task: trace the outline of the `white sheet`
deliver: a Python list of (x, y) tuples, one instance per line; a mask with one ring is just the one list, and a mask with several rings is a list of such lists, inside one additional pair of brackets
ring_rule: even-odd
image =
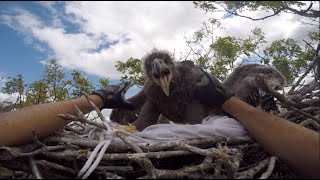
[[(211, 137), (213, 136), (234, 137), (247, 138), (248, 134), (245, 128), (238, 121), (233, 118), (230, 118), (226, 116), (209, 116), (203, 119), (202, 124), (189, 125), (171, 124), (158, 124), (150, 126), (145, 129), (141, 132), (134, 133), (134, 135), (140, 137), (140, 141), (133, 137), (128, 137), (131, 141), (138, 143), (147, 143), (152, 144), (176, 140), (186, 140), (190, 139)], [(97, 134), (92, 132), (88, 134), (88, 138), (93, 139), (99, 140)], [(115, 142), (123, 142), (119, 139), (115, 139), (114, 143)], [(112, 123), (112, 126), (117, 126), (117, 123)]]
[[(244, 127), (236, 120), (234, 118), (230, 118), (226, 116), (210, 116), (202, 120), (202, 124), (189, 125), (171, 124), (158, 124), (150, 126), (145, 129), (141, 132), (135, 133), (135, 135), (142, 138), (147, 142), (152, 144), (157, 143), (170, 141), (175, 140), (184, 140), (198, 138), (202, 138), (211, 137), (216, 135), (226, 137), (247, 137), (248, 134)], [(129, 139), (135, 142), (141, 142), (130, 136)]]

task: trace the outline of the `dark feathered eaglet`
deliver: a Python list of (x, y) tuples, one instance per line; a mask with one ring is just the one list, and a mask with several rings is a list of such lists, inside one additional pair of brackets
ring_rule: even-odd
[(272, 110), (276, 110), (275, 103), (273, 97), (269, 94), (262, 90), (256, 82), (255, 79), (258, 75), (262, 76), (266, 81), (269, 86), (275, 90), (282, 90), (287, 83), (285, 77), (277, 70), (269, 66), (257, 64), (245, 64), (247, 65), (242, 65), (236, 68), (222, 83), (233, 90), (238, 97), (244, 101), (252, 105), (252, 106), (256, 106), (261, 105), (263, 109), (268, 111), (272, 109)]
[[(207, 80), (202, 71), (191, 61), (186, 61), (176, 62), (171, 54), (166, 51), (154, 50), (143, 58), (144, 72), (145, 79), (144, 86), (141, 92), (129, 99), (129, 101), (138, 104), (137, 109), (142, 109), (135, 112), (126, 112), (122, 110), (112, 113), (110, 118), (114, 121), (129, 122), (136, 118), (136, 112), (138, 115), (137, 120), (133, 123), (140, 131), (148, 126), (156, 123), (160, 114), (172, 121), (178, 123), (196, 124), (201, 122), (203, 118), (211, 114), (221, 114), (220, 110), (215, 110), (200, 104), (194, 96), (195, 91), (197, 87), (205, 84)], [(254, 106), (260, 105), (262, 98), (266, 96), (255, 82), (255, 75), (262, 74), (267, 81), (268, 85), (276, 89), (282, 89), (286, 83), (285, 79), (282, 74), (273, 68), (268, 66), (253, 64), (238, 66), (222, 84), (234, 90), (236, 95), (246, 102)], [(129, 115), (126, 120), (117, 118), (121, 113)]]
[(214, 111), (213, 110), (200, 104), (194, 97), (195, 86), (200, 85), (202, 81), (205, 77), (202, 71), (197, 67), (196, 67), (192, 61), (188, 61), (176, 62), (171, 54), (166, 51), (154, 50), (152, 52), (146, 55), (143, 59), (145, 78), (143, 90), (146, 97), (146, 102), (143, 106), (140, 112), (137, 121), (133, 123), (140, 130), (152, 124), (156, 123), (159, 115), (161, 114), (172, 121), (178, 123), (187, 123), (192, 124), (201, 123), (202, 119)]

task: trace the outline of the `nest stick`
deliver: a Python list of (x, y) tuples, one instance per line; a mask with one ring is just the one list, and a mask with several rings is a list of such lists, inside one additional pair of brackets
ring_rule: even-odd
[(275, 165), (275, 163), (278, 158), (274, 156), (273, 155), (270, 159), (267, 170), (265, 173), (263, 173), (259, 179), (266, 179), (270, 177), (274, 169)]

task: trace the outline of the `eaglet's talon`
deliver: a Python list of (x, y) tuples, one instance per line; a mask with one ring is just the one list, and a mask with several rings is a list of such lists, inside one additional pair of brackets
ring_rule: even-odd
[(123, 130), (130, 133), (135, 133), (139, 132), (136, 127), (137, 126), (127, 125), (120, 125), (114, 128), (116, 129)]

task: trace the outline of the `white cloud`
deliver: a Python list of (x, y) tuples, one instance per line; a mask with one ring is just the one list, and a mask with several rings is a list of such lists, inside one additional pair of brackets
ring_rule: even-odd
[[(59, 64), (66, 68), (76, 68), (84, 71), (89, 74), (93, 74), (103, 77), (111, 77), (111, 79), (118, 79), (121, 75), (114, 67), (116, 60), (125, 60), (131, 57), (140, 58), (154, 47), (167, 49), (172, 52), (174, 51), (178, 60), (181, 54), (185, 55), (186, 46), (183, 34), (190, 35), (200, 27), (201, 22), (211, 17), (221, 18), (224, 13), (206, 14), (200, 10), (194, 8), (193, 2), (100, 2), (78, 1), (80, 2), (65, 2), (64, 12), (60, 12), (56, 7), (54, 2), (44, 3), (39, 3), (44, 7), (48, 9), (54, 16), (52, 22), (45, 22), (39, 17), (26, 10), (20, 9), (14, 9), (14, 14), (2, 14), (0, 17), (1, 22), (26, 36), (47, 44), (57, 59)], [(224, 28), (215, 32), (217, 36), (226, 35), (241, 37), (245, 37), (250, 34), (250, 30), (256, 27), (260, 27), (264, 31), (269, 42), (276, 39), (290, 37), (297, 38), (301, 40), (305, 38), (307, 33), (312, 27), (301, 26), (298, 20), (298, 16), (291, 14), (282, 14), (278, 16), (261, 21), (252, 21), (248, 19), (237, 17), (229, 18), (222, 20)], [(71, 33), (66, 24), (62, 23), (66, 21), (80, 28), (75, 32)], [(266, 12), (243, 12), (252, 17), (262, 17)], [(107, 46), (106, 43), (114, 42), (118, 42)], [(36, 46), (34, 47), (43, 50)]]
[[(66, 12), (71, 20), (80, 26), (80, 33), (69, 34), (66, 29), (60, 27), (48, 26), (36, 16), (25, 10), (19, 9), (15, 11), (16, 15), (2, 15), (1, 18), (7, 25), (18, 31), (26, 31), (28, 35), (38, 40), (47, 44), (53, 51), (59, 63), (65, 67), (72, 68), (77, 68), (83, 70), (87, 73), (94, 74), (105, 77), (120, 78), (120, 73), (116, 71), (114, 66), (116, 60), (125, 60), (131, 57), (141, 57), (148, 51), (155, 47), (168, 49), (172, 51), (184, 47), (183, 32), (190, 33), (194, 31), (206, 17), (200, 10), (196, 10), (191, 2), (91, 2), (68, 2), (65, 6)], [(107, 42), (116, 40), (120, 42), (107, 48), (103, 48), (99, 51), (93, 51)], [(53, 8), (52, 4), (45, 4), (46, 7)]]
[(0, 92), (0, 103), (3, 102), (7, 101), (8, 102), (14, 102), (12, 103), (16, 102), (17, 98), (18, 98), (18, 94), (16, 93), (11, 95)]
[(0, 91), (0, 103), (10, 99), (10, 95), (9, 94), (1, 93)]

